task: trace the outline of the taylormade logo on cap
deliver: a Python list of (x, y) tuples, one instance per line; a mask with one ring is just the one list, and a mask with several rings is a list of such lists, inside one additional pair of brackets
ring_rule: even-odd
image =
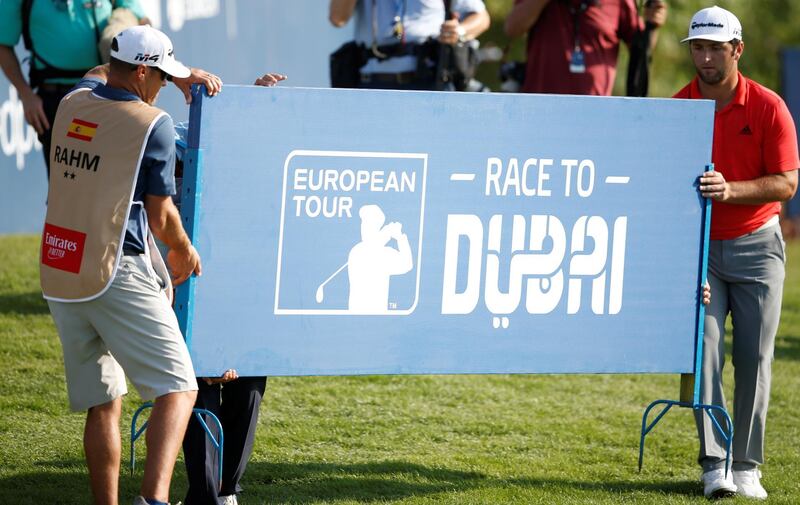
[(720, 42), (727, 42), (735, 39), (742, 40), (742, 27), (737, 17), (731, 12), (716, 6), (700, 10), (693, 17), (689, 26), (688, 36), (680, 42), (683, 42), (698, 39)]
[(148, 66), (157, 67), (173, 77), (182, 78), (189, 77), (191, 70), (179, 62), (174, 58), (172, 42), (163, 32), (149, 26), (136, 26), (127, 29), (116, 36), (116, 51), (113, 43), (110, 56), (119, 60), (137, 65), (143, 64)]

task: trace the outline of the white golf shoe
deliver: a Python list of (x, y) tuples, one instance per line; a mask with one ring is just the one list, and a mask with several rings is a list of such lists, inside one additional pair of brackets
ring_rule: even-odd
[(238, 505), (236, 494), (230, 494), (232, 495), (221, 496), (223, 505)]
[(754, 469), (739, 471), (733, 471), (733, 481), (735, 484), (740, 495), (749, 498), (763, 500), (767, 498), (768, 494), (760, 482), (761, 473), (758, 468), (752, 468)]
[(732, 472), (729, 471), (726, 476), (724, 469), (716, 469), (710, 471), (704, 472), (701, 479), (704, 485), (704, 496), (709, 499), (714, 499), (734, 496), (737, 492), (737, 487), (733, 481)]

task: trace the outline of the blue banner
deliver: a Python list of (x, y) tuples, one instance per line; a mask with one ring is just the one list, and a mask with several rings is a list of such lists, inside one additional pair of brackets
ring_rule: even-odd
[[(212, 0), (138, 0), (154, 27), (161, 29), (171, 37), (178, 59), (187, 64), (217, 73), (227, 84), (250, 84), (265, 72), (279, 72), (289, 76), (289, 84), (296, 86), (327, 86), (329, 82), (328, 57), (341, 43), (352, 37), (352, 27), (336, 30), (327, 20), (327, 2), (320, 0), (311, 2)], [(42, 152), (34, 130), (25, 121), (23, 108), (17, 91), (0, 72), (0, 217), (0, 233), (40, 233), (44, 217), (47, 184)], [(176, 121), (187, 120), (188, 112), (183, 95), (172, 85), (162, 91), (158, 106), (169, 112)], [(20, 43), (15, 50), (27, 77), (27, 53)]]
[(242, 375), (306, 375), (400, 373), (591, 373), (642, 372), (687, 373), (693, 372), (702, 240), (702, 207), (695, 182), (711, 157), (713, 102), (700, 101), (554, 96), (237, 87), (230, 86), (218, 97), (193, 103), (190, 122), (190, 149), (201, 162), (199, 181), (184, 181), (198, 192), (193, 207), (195, 241), (203, 261), (203, 276), (194, 280), (189, 310), (181, 312), (197, 373), (211, 376), (233, 367)]

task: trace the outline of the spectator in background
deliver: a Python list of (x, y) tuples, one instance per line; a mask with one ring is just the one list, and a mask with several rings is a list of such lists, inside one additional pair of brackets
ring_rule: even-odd
[(441, 43), (450, 45), (475, 39), (489, 28), (490, 18), (482, 0), (454, 0), (452, 4), (453, 18), (447, 19), (445, 9), (451, 2), (424, 0), (330, 0), (329, 20), (336, 27), (344, 26), (356, 10), (356, 41), (373, 50), (366, 63), (361, 69), (361, 88), (434, 90), (436, 86), (436, 68), (426, 68), (425, 62), (418, 66), (418, 55), (423, 44), (431, 39), (438, 39)]
[[(515, 0), (514, 6), (506, 19), (504, 28), (508, 37), (518, 37), (527, 33), (527, 64), (521, 92), (594, 95), (611, 95), (615, 79), (619, 46), (622, 41), (629, 46), (634, 36), (644, 28), (638, 13), (635, 0)], [(650, 47), (654, 47), (657, 37), (657, 29), (665, 24), (667, 13), (666, 4), (660, 0), (651, 0), (646, 3), (644, 18), (655, 29), (651, 32)]]
[[(215, 414), (222, 424), (224, 436), (222, 482), (219, 481), (217, 450), (194, 415), (189, 422), (183, 442), (183, 449), (189, 486), (185, 499), (185, 505), (238, 505), (237, 494), (243, 491), (239, 483), (252, 453), (260, 407), (268, 377), (261, 376), (239, 377), (236, 370), (230, 368), (219, 377), (198, 377), (198, 394), (194, 407), (208, 410)], [(184, 123), (176, 126), (176, 150), (178, 165), (182, 170), (182, 160), (187, 144), (188, 129)], [(283, 74), (267, 73), (255, 81), (254, 85), (271, 87), (287, 78)], [(210, 424), (211, 431), (217, 431)]]
[[(706, 310), (701, 385), (701, 403), (725, 406), (722, 371), (725, 361), (725, 321), (730, 312), (733, 329), (732, 350), (735, 380), (731, 471), (726, 471), (726, 444), (702, 410), (694, 410), (701, 445), (698, 461), (703, 471), (704, 495), (711, 499), (739, 493), (747, 498), (766, 499), (768, 494), (760, 482), (760, 466), (764, 461), (764, 441), (775, 339), (779, 323), (785, 270), (785, 251), (778, 220), (782, 201), (791, 198), (797, 187), (800, 164), (795, 126), (786, 104), (776, 93), (743, 76), (737, 68), (744, 49), (741, 24), (731, 12), (717, 7), (697, 11), (692, 19), (686, 39), (697, 76), (677, 94), (675, 98), (715, 100), (712, 158), (715, 170), (704, 173), (699, 179), (702, 196), (713, 199), (708, 264), (708, 280), (714, 295)], [(721, 427), (726, 422), (715, 413)]]
[[(129, 9), (143, 25), (147, 22), (137, 0), (92, 0), (86, 1), (54, 0), (0, 0), (0, 65), (5, 75), (17, 91), (23, 106), (26, 121), (35, 129), (42, 144), (46, 166), (49, 174), (51, 128), (59, 102), (88, 71), (108, 59), (101, 57), (98, 47), (102, 33), (112, 13), (112, 9)], [(29, 81), (25, 80), (14, 47), (22, 36), (31, 55)]]

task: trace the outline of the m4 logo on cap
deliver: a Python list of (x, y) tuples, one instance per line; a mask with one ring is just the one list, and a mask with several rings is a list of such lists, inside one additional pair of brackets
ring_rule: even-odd
[(158, 62), (159, 60), (160, 55), (152, 55), (148, 54), (138, 53), (134, 59), (136, 60), (134, 61), (149, 62)]
[(53, 268), (77, 274), (80, 272), (86, 234), (75, 230), (68, 229), (45, 223), (42, 240), (41, 260), (42, 264), (49, 266)]

